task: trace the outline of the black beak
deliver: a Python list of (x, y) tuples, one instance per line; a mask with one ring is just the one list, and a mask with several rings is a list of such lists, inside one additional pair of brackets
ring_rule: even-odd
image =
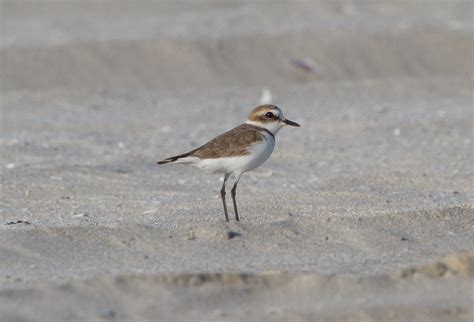
[(283, 122), (284, 123), (291, 126), (300, 127), (300, 125), (298, 123), (291, 121), (287, 119), (283, 120)]

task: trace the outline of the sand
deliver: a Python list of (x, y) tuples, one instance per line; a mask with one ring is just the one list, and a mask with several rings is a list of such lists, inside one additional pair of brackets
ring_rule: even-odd
[[(472, 321), (474, 298), (472, 63), (472, 4), (468, 1), (357, 1), (215, 2), (105, 2), (1, 1), (0, 81), (1, 90), (0, 307), (0, 321), (102, 320), (225, 321), (369, 321), (392, 320)], [(220, 177), (182, 166), (156, 166), (155, 161), (190, 149), (243, 122), (251, 108), (259, 103), (263, 91), (271, 94), (273, 103), (282, 107), (288, 118), (302, 124), (302, 128), (285, 128), (278, 134), (275, 152), (261, 168), (244, 175), (237, 190), (242, 222), (225, 223), (219, 197)]]

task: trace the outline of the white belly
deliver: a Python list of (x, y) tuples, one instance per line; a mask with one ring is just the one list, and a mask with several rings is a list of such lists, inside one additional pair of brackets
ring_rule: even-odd
[(207, 159), (201, 160), (196, 158), (191, 162), (189, 164), (209, 173), (226, 173), (238, 175), (256, 168), (265, 162), (270, 156), (274, 150), (275, 142), (274, 138), (268, 134), (265, 134), (265, 140), (255, 143), (250, 149), (251, 153), (247, 155), (214, 159)]

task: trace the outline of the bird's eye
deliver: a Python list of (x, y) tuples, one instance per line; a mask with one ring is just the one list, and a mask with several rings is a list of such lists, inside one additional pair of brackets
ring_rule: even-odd
[(273, 118), (274, 116), (275, 115), (271, 112), (267, 112), (266, 115), (267, 118)]

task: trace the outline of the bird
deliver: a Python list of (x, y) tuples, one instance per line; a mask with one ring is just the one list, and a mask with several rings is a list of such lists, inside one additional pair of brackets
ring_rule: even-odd
[(208, 173), (219, 173), (224, 175), (222, 187), (220, 191), (224, 212), (226, 222), (229, 222), (229, 218), (226, 201), (226, 184), (231, 175), (234, 181), (231, 191), (232, 200), (234, 208), (235, 220), (240, 221), (236, 200), (236, 188), (243, 173), (253, 170), (261, 165), (269, 158), (273, 151), (276, 143), (275, 137), (279, 130), (288, 125), (296, 127), (301, 127), (298, 123), (291, 121), (284, 117), (282, 110), (275, 105), (269, 104), (256, 106), (250, 113), (246, 122), (218, 136), (207, 143), (197, 148), (185, 153), (169, 157), (156, 163), (160, 165), (169, 164), (182, 164), (194, 167)]

